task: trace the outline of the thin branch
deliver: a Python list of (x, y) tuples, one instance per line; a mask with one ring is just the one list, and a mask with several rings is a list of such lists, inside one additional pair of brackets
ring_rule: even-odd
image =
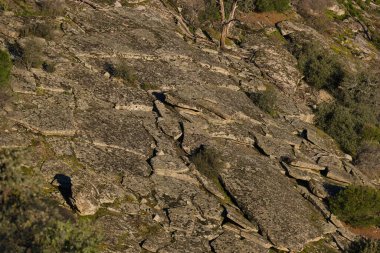
[(220, 8), (220, 13), (222, 18), (222, 22), (225, 22), (226, 19), (225, 12), (224, 0), (219, 0)]
[(233, 19), (234, 19), (236, 11), (238, 7), (238, 0), (234, 0), (233, 4), (232, 9), (229, 15), (229, 21)]

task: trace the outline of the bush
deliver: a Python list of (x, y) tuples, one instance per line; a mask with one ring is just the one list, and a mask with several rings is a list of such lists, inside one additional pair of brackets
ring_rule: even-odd
[(216, 150), (203, 146), (196, 152), (196, 153), (191, 156), (191, 160), (202, 174), (210, 179), (215, 183), (219, 183), (218, 179), (219, 177), (219, 171), (221, 167), (221, 163), (218, 157), (219, 156)]
[(219, 7), (216, 1), (212, 0), (208, 0), (210, 1), (205, 1), (205, 10), (200, 12), (199, 15), (199, 22), (202, 24), (208, 21), (213, 22), (218, 21), (218, 23), (221, 19), (221, 17)]
[(313, 44), (304, 44), (293, 49), (293, 53), (298, 61), (299, 67), (303, 73), (305, 77), (306, 82), (312, 85), (318, 89), (325, 88), (332, 90), (336, 89), (343, 80), (344, 76), (344, 72), (341, 66), (336, 59), (317, 46)]
[(134, 69), (128, 65), (126, 61), (122, 60), (115, 64), (111, 63), (106, 63), (105, 66), (105, 70), (113, 77), (121, 78), (125, 81), (130, 85), (136, 85), (137, 81), (136, 75)]
[(324, 130), (324, 131), (335, 139), (343, 150), (351, 154), (355, 154), (359, 145), (359, 137), (357, 132), (358, 124), (357, 120), (353, 114), (351, 113), (350, 109), (336, 103), (331, 104), (323, 104), (319, 107), (317, 112), (315, 121), (317, 126)]
[(29, 38), (22, 47), (22, 55), (21, 60), (24, 66), (28, 69), (33, 68), (37, 68), (41, 67), (43, 62), (42, 59), (42, 46), (38, 40), (34, 38)]
[(40, 37), (49, 40), (53, 39), (54, 35), (54, 33), (53, 35), (54, 28), (51, 24), (47, 23), (31, 23), (27, 25), (22, 29), (21, 34), (23, 37), (32, 36)]
[(354, 226), (366, 227), (367, 226), (380, 226), (380, 191), (366, 186), (350, 186), (344, 190), (340, 192), (335, 196), (329, 199), (329, 204), (331, 211), (335, 214), (342, 220)]
[(12, 62), (9, 55), (6, 51), (0, 50), (0, 87), (8, 82), (12, 66)]
[(256, 8), (256, 10), (260, 12), (271, 11), (275, 11), (282, 12), (288, 10), (290, 7), (290, 1), (288, 0), (275, 0), (277, 1), (269, 0), (258, 0), (255, 2)]
[(334, 103), (320, 105), (316, 113), (315, 124), (322, 129), (336, 140), (344, 151), (349, 153), (355, 155), (362, 145), (367, 141), (380, 143), (380, 129), (378, 119), (378, 112), (374, 110), (375, 106), (366, 102), (367, 98), (357, 92), (354, 92), (355, 96), (360, 96), (360, 99), (354, 98), (347, 92), (341, 92), (339, 99), (341, 100)]
[(53, 63), (49, 62), (44, 62), (42, 65), (43, 70), (49, 73), (53, 73), (55, 70), (55, 65)]
[(273, 88), (267, 88), (267, 90), (255, 93), (251, 93), (249, 96), (253, 103), (258, 106), (258, 107), (272, 116), (275, 116), (276, 114), (275, 102), (277, 98), (277, 94)]
[(25, 175), (26, 168), (23, 168), (15, 163), (15, 158), (10, 154), (0, 153), (0, 252), (84, 252), (88, 253), (97, 252), (97, 246), (100, 238), (93, 232), (88, 224), (81, 222), (73, 222), (74, 218), (71, 214), (69, 219), (66, 218), (68, 214), (64, 217), (62, 213), (58, 209), (58, 204), (47, 198), (40, 187), (41, 183), (38, 177), (31, 175)]
[(378, 240), (374, 240), (362, 238), (358, 240), (353, 242), (352, 242), (346, 251), (346, 253), (376, 253), (380, 252), (380, 241)]

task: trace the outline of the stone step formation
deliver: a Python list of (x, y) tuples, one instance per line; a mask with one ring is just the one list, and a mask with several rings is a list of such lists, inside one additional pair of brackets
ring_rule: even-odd
[[(60, 27), (53, 41), (42, 39), (44, 57), (55, 63), (55, 72), (49, 73), (37, 68), (26, 69), (15, 64), (10, 80), (11, 96), (2, 105), (0, 117), (0, 149), (16, 149), (26, 166), (37, 168), (49, 183), (57, 174), (63, 174), (71, 179), (73, 196), (80, 215), (92, 217), (94, 226), (104, 233), (105, 252), (272, 252), (276, 250), (299, 252), (310, 242), (324, 241), (338, 251), (355, 238), (328, 209), (325, 201), (334, 190), (350, 184), (373, 185), (372, 181), (365, 176), (337, 146), (332, 138), (324, 134), (311, 124), (312, 109), (309, 105), (315, 96), (303, 80), (295, 59), (287, 50), (265, 36), (249, 35), (242, 48), (236, 47), (221, 53), (214, 44), (186, 41), (174, 21), (172, 12), (158, 0), (110, 6), (83, 1), (66, 1), (66, 17), (51, 20)], [(280, 93), (277, 103), (280, 115), (273, 117), (259, 109), (246, 94), (262, 90), (266, 84), (272, 84)], [(23, 43), (18, 35), (24, 19), (10, 12), (0, 15), (0, 45)], [(309, 34), (308, 39), (325, 40), (323, 36), (310, 27), (290, 20), (277, 25), (282, 35), (289, 37)], [(124, 62), (128, 71), (124, 79), (105, 69), (105, 64)], [(54, 198), (60, 199), (61, 195), (53, 193)]]

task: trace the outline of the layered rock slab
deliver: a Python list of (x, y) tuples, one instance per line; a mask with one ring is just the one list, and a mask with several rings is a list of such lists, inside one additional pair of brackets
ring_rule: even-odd
[(77, 114), (76, 121), (81, 135), (87, 140), (98, 146), (120, 149), (130, 152), (147, 159), (151, 155), (154, 144), (154, 140), (144, 127), (143, 123), (144, 119), (140, 118), (129, 112), (116, 110), (95, 110), (85, 111)]
[[(277, 165), (273, 164), (271, 160), (262, 156), (252, 149), (233, 145), (228, 147), (223, 147), (226, 153), (223, 157), (228, 159), (231, 165), (231, 169), (226, 169), (221, 172), (221, 178), (226, 189), (236, 202), (240, 208), (248, 218), (258, 223), (260, 229), (265, 236), (277, 247), (296, 251), (301, 250), (306, 243), (317, 239), (325, 233), (325, 228), (327, 224), (322, 216), (295, 190), (291, 181), (282, 175)], [(232, 149), (235, 153), (230, 153)]]

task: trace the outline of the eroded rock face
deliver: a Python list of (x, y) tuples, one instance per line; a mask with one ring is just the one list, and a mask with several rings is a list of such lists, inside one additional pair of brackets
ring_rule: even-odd
[(260, 229), (269, 240), (275, 245), (293, 250), (298, 250), (302, 249), (304, 244), (321, 236), (324, 232), (324, 226), (327, 225), (322, 216), (317, 212), (313, 208), (307, 201), (294, 190), (292, 183), (280, 173), (280, 168), (272, 163), (268, 158), (263, 157), (255, 151), (240, 149), (230, 145), (231, 150), (239, 150), (237, 157), (230, 153), (231, 157), (227, 156), (231, 162), (231, 168), (222, 172), (221, 176), (226, 189), (232, 196), (248, 218), (257, 222)]
[[(110, 6), (69, 1), (67, 19), (54, 19), (61, 28), (55, 41), (46, 41), (44, 57), (56, 63), (54, 74), (38, 69), (26, 69), (18, 65), (13, 67), (10, 85), (10, 99), (2, 102), (3, 107), (0, 112), (0, 148), (17, 150), (24, 165), (41, 171), (47, 186), (52, 188), (53, 196), (68, 208), (76, 208), (80, 215), (95, 215), (94, 226), (105, 234), (105, 252), (263, 252), (275, 249), (298, 252), (309, 242), (330, 234), (344, 241), (335, 231), (341, 224), (329, 212), (321, 199), (326, 198), (336, 189), (353, 182), (363, 184), (369, 183), (367, 176), (348, 161), (332, 140), (311, 125), (312, 111), (308, 104), (312, 93), (297, 69), (295, 59), (285, 48), (255, 34), (247, 36), (247, 40), (242, 47), (228, 52), (218, 52), (216, 47), (209, 43), (198, 42), (194, 44), (185, 41), (173, 19), (172, 11), (155, 0), (147, 2), (129, 1), (126, 7), (123, 2)], [(246, 94), (264, 89), (267, 83), (273, 84), (281, 96), (276, 101), (280, 114), (274, 118), (260, 110)], [(16, 15), (0, 15), (0, 46), (16, 42), (23, 20)], [(304, 25), (288, 21), (277, 24), (281, 34), (292, 37), (306, 32), (312, 39), (322, 39), (317, 31)], [(131, 76), (125, 80), (115, 77), (103, 66), (118, 61), (124, 61)], [(58, 174), (70, 180), (71, 205), (67, 203), (60, 192), (61, 182), (49, 184)], [(215, 149), (215, 161), (192, 162), (193, 156), (200, 150)], [(206, 175), (204, 166), (214, 171)], [(209, 164), (219, 164), (217, 169)]]

